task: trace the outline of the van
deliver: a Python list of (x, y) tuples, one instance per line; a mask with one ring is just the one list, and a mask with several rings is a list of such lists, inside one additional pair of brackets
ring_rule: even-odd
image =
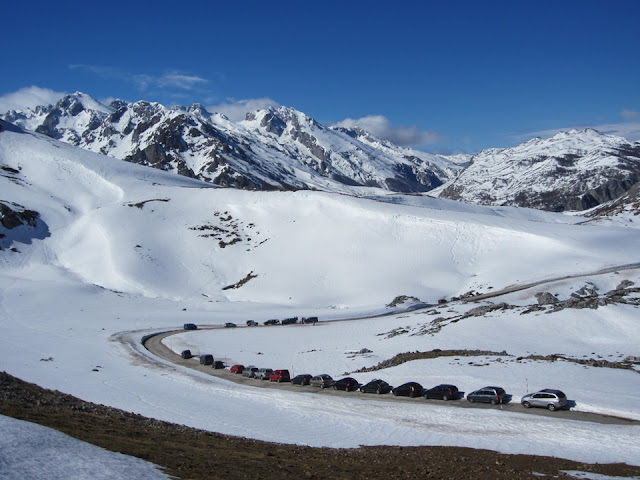
[(205, 365), (213, 365), (214, 361), (213, 355), (209, 354), (204, 354), (206, 355), (200, 355), (200, 364)]

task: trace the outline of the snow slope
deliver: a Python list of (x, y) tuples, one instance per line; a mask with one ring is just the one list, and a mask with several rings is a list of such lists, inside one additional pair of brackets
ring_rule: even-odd
[[(2, 123), (0, 142), (0, 205), (4, 205), (0, 243), (0, 364), (5, 371), (24, 379), (99, 403), (190, 426), (266, 440), (341, 447), (376, 444), (463, 445), (512, 452), (548, 454), (587, 461), (639, 463), (638, 426), (600, 424), (526, 415), (508, 411), (380, 402), (374, 398), (330, 397), (241, 386), (154, 361), (141, 354), (140, 337), (146, 333), (180, 327), (183, 323), (214, 324), (318, 314), (322, 321), (395, 311), (385, 306), (399, 295), (411, 295), (427, 303), (473, 291), (486, 293), (506, 286), (638, 262), (638, 230), (580, 224), (581, 218), (521, 209), (468, 206), (445, 200), (408, 196), (357, 198), (321, 192), (252, 192), (212, 187), (199, 181), (97, 155)], [(315, 327), (235, 329), (171, 338), (176, 350), (186, 345), (234, 360), (315, 373), (325, 370), (336, 376), (404, 352), (437, 348), (488, 348), (509, 353), (499, 362), (476, 358), (421, 360), (376, 373), (394, 382), (416, 378), (428, 385), (452, 378), (466, 391), (499, 381), (518, 399), (528, 388), (552, 386), (566, 389), (579, 410), (607, 413), (638, 419), (636, 371), (518, 360), (518, 355), (560, 353), (576, 357), (597, 356), (614, 359), (637, 354), (640, 333), (634, 304), (612, 304), (601, 308), (520, 314), (544, 288), (565, 299), (588, 281), (607, 291), (624, 279), (639, 284), (638, 269), (558, 282), (503, 297), (520, 308), (443, 323), (436, 318), (456, 316), (478, 305), (453, 302), (430, 314), (429, 309), (360, 321), (327, 323)], [(587, 384), (603, 394), (615, 388), (621, 397), (591, 396)], [(349, 358), (350, 352), (366, 346), (373, 356)], [(18, 227), (6, 227), (10, 216), (24, 220)], [(442, 323), (439, 331), (411, 336)], [(486, 425), (491, 424), (492, 438), (481, 435)], [(556, 431), (554, 443), (548, 443), (548, 429)], [(408, 332), (392, 336), (387, 333), (399, 327)], [(347, 422), (354, 427), (346, 433), (341, 426)], [(37, 221), (24, 212), (38, 212)], [(357, 375), (362, 382), (373, 374)]]
[(170, 478), (158, 470), (156, 466), (140, 459), (109, 451), (72, 438), (55, 430), (31, 423), (0, 415), (0, 479), (5, 480), (28, 479), (67, 480), (71, 478), (78, 480), (110, 479), (119, 478), (134, 478), (142, 480), (158, 480)]

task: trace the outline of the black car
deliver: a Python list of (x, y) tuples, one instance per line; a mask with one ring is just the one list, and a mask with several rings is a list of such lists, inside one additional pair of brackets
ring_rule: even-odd
[(346, 377), (339, 380), (333, 382), (333, 389), (336, 390), (355, 391), (360, 387), (360, 383), (355, 379), (351, 377)]
[(190, 350), (188, 348), (187, 350), (183, 350), (181, 353), (181, 358), (184, 359), (189, 359), (193, 357), (193, 356)]
[(378, 394), (389, 393), (392, 388), (385, 380), (375, 379), (364, 385), (360, 387), (360, 392), (365, 393), (374, 393)]
[(280, 324), (280, 321), (277, 319), (271, 319), (264, 322), (264, 325), (276, 325)]
[(214, 369), (224, 369), (225, 367), (225, 365), (223, 361), (214, 361), (213, 366)]
[(312, 376), (311, 374), (302, 374), (295, 376), (291, 381), (292, 384), (301, 385), (309, 385), (311, 380)]
[(282, 325), (295, 324), (298, 322), (298, 317), (289, 317), (291, 318), (286, 318), (281, 321), (281, 323)]
[(200, 362), (200, 364), (205, 365), (213, 365), (214, 361), (214, 359), (213, 355), (209, 354), (204, 354), (199, 356)]
[(424, 392), (422, 385), (416, 382), (409, 382), (392, 389), (393, 395), (398, 396), (407, 396), (412, 398), (422, 396)]
[(186, 330), (196, 330), (199, 328), (193, 323), (186, 323), (183, 325), (183, 329)]
[(302, 323), (305, 324), (314, 324), (318, 322), (319, 321), (317, 316), (313, 316), (311, 317), (303, 317), (302, 319)]
[(426, 399), (440, 399), (445, 400), (458, 399), (460, 395), (457, 387), (453, 385), (447, 384), (441, 384), (425, 391), (424, 395)]

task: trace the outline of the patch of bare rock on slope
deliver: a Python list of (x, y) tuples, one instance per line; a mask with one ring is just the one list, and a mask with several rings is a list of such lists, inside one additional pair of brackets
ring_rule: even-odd
[(397, 447), (381, 446), (352, 449), (313, 448), (304, 446), (277, 444), (218, 434), (152, 419), (120, 410), (84, 401), (61, 392), (48, 390), (0, 371), (0, 414), (45, 425), (82, 440), (116, 452), (138, 457), (161, 466), (166, 473), (180, 479), (279, 479), (415, 479), (462, 479), (488, 477), (494, 480), (511, 479), (572, 478), (563, 471), (582, 471), (614, 476), (640, 476), (640, 468), (621, 464), (587, 464), (554, 458), (528, 455), (505, 455), (490, 451), (455, 447)]

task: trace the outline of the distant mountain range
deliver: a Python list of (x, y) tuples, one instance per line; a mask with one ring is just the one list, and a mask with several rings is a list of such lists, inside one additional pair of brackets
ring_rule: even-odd
[(459, 176), (434, 192), (441, 197), (484, 205), (505, 205), (527, 207), (559, 212), (566, 211), (583, 211), (617, 199), (633, 187), (640, 179), (640, 142), (631, 143), (621, 137), (607, 135), (593, 129), (563, 131), (548, 139), (536, 138), (513, 148), (484, 150), (472, 158), (468, 167), (461, 172)]
[(223, 115), (209, 112), (201, 105), (168, 108), (156, 103), (141, 101), (131, 103), (118, 100), (106, 105), (80, 92), (64, 97), (55, 104), (22, 111), (11, 111), (1, 116), (4, 120), (94, 152), (206, 181), (216, 185), (244, 189), (267, 190), (313, 189), (354, 194), (365, 194), (379, 189), (404, 193), (422, 193), (476, 204), (520, 206), (552, 211), (582, 211), (619, 199), (640, 180), (640, 142), (632, 142), (591, 129), (564, 131), (548, 139), (536, 138), (513, 148), (485, 150), (476, 155), (444, 156), (401, 147), (379, 139), (364, 130), (323, 125), (301, 112), (288, 107), (271, 108), (248, 113), (244, 121), (232, 122)]
[(218, 185), (244, 189), (273, 190), (313, 189), (346, 192), (352, 187), (372, 187), (401, 192), (426, 192), (454, 177), (464, 167), (458, 163), (467, 159), (451, 158), (399, 147), (376, 138), (362, 130), (328, 127), (322, 125), (303, 113), (291, 108), (266, 109), (249, 113), (244, 121), (234, 123), (222, 115), (208, 112), (202, 105), (167, 108), (159, 104), (142, 101), (131, 103), (117, 100), (105, 105), (85, 94), (76, 93), (66, 96), (53, 106), (43, 106), (22, 112), (10, 111), (2, 117), (7, 121), (76, 146), (117, 158), (203, 180)]

